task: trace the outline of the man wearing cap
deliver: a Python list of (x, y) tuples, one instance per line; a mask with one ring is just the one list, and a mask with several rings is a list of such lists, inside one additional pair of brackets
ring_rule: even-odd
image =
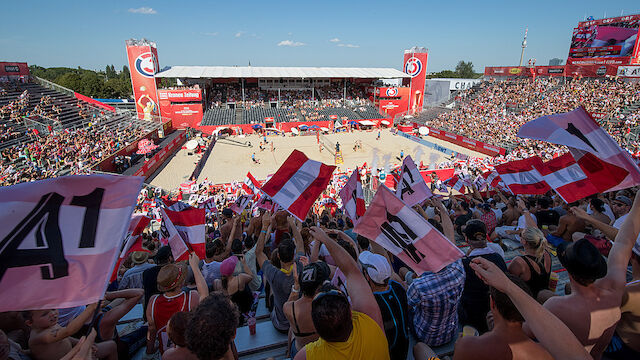
[(406, 292), (402, 285), (395, 281), (390, 279), (393, 273), (391, 266), (385, 256), (367, 251), (364, 251), (360, 254), (358, 259), (362, 267), (363, 273), (372, 290), (381, 312), (385, 333), (389, 347), (389, 352), (391, 360), (402, 360), (407, 358), (409, 339), (409, 327), (407, 301)]
[(623, 298), (626, 282), (626, 275), (627, 265), (632, 253), (632, 249), (640, 231), (640, 196), (636, 196), (633, 206), (618, 230), (613, 245), (606, 262), (596, 247), (587, 240), (582, 239), (558, 249), (558, 258), (568, 272), (572, 291), (571, 295), (550, 298), (543, 306), (564, 322), (594, 359), (600, 359), (611, 339), (617, 324), (621, 317), (620, 307), (623, 302)]
[(134, 251), (131, 255), (132, 262), (134, 266), (126, 271), (123, 276), (119, 284), (118, 290), (137, 288), (143, 288), (143, 272), (148, 269), (153, 268), (155, 265), (147, 262), (148, 260), (149, 253), (145, 251)]
[(173, 262), (173, 258), (170, 246), (167, 245), (160, 248), (154, 257), (155, 266), (149, 268), (143, 271), (142, 276), (144, 292), (145, 293), (143, 301), (145, 320), (146, 318), (146, 307), (151, 296), (159, 293), (157, 286), (157, 276), (161, 268), (165, 265)]

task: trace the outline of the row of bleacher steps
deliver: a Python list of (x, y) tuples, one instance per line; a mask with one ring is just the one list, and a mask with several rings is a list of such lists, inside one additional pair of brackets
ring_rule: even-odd
[(242, 124), (250, 124), (261, 123), (265, 122), (265, 118), (273, 118), (276, 123), (282, 122), (286, 122), (290, 121), (296, 117), (294, 112), (286, 109), (270, 108), (264, 108), (256, 107), (244, 111), (242, 118)]
[(361, 118), (364, 119), (376, 119), (385, 118), (385, 116), (381, 114), (380, 113), (375, 107), (371, 106), (362, 106), (354, 109), (355, 114)]
[(227, 125), (234, 124), (236, 120), (236, 114), (234, 109), (211, 108), (207, 109), (203, 116), (203, 119), (201, 123), (202, 126), (221, 125)]

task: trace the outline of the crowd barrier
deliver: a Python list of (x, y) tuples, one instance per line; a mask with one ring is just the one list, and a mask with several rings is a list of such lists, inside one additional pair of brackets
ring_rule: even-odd
[[(214, 125), (198, 126), (198, 130), (199, 130), (207, 134), (211, 134), (218, 129), (223, 129), (228, 128), (232, 130), (233, 134), (237, 135), (238, 129), (242, 129), (242, 132), (246, 134), (252, 134), (258, 131), (252, 127), (257, 124), (227, 124), (225, 125)], [(296, 128), (301, 125), (324, 127), (333, 131), (334, 125), (334, 121), (330, 120), (325, 120), (323, 121), (306, 121), (284, 122), (280, 122), (276, 124), (276, 128), (284, 132), (291, 132), (291, 128)], [(355, 121), (359, 125), (356, 127), (365, 126), (359, 123), (359, 121), (367, 121), (373, 124), (372, 126), (376, 128), (380, 127), (382, 121), (391, 121), (388, 119), (362, 119), (360, 120), (350, 120), (349, 122)], [(264, 122), (257, 125), (259, 125), (265, 128)]]
[(164, 162), (167, 158), (183, 145), (186, 140), (186, 133), (183, 131), (165, 147), (156, 153), (153, 157), (146, 161), (144, 165), (134, 173), (134, 176), (144, 176), (145, 179), (152, 175)]
[(505, 155), (507, 151), (503, 148), (491, 145), (456, 134), (441, 130), (429, 127), (429, 136), (455, 144), (469, 149), (475, 151), (491, 156)]

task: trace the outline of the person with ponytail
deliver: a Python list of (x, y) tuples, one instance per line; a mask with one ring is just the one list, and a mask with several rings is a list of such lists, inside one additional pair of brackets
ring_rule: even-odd
[(524, 248), (524, 255), (515, 257), (508, 267), (508, 271), (512, 274), (522, 279), (529, 287), (535, 299), (541, 290), (548, 289), (549, 280), (552, 262), (551, 257), (547, 250), (547, 243), (542, 231), (535, 227), (528, 226), (523, 232), (520, 241)]
[(468, 243), (470, 248), (466, 256), (462, 260), (466, 275), (463, 294), (461, 299), (460, 316), (460, 320), (463, 325), (471, 325), (481, 333), (487, 332), (488, 328), (486, 320), (486, 316), (490, 309), (489, 304), (489, 287), (477, 276), (470, 266), (473, 259), (477, 257), (481, 257), (493, 263), (506, 273), (507, 268), (504, 258), (504, 253), (500, 246), (487, 241), (487, 229), (485, 224), (481, 220), (474, 219), (467, 221), (463, 231), (465, 239)]

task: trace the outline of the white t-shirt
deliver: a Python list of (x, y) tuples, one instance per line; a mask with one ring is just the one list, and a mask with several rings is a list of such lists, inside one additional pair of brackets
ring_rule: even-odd
[(492, 210), (495, 214), (496, 218), (498, 222), (501, 221), (503, 212), (498, 208), (492, 208)]
[(473, 249), (469, 254), (470, 257), (475, 256), (487, 254), (494, 253), (498, 254), (504, 259), (505, 256), (504, 251), (500, 245), (495, 243), (488, 242), (486, 247)]
[[(604, 203), (604, 214), (611, 219), (609, 220), (612, 221), (615, 219), (615, 216), (612, 211), (610, 207), (607, 203)], [(591, 209), (590, 204), (587, 205), (586, 213), (590, 215), (591, 215), (595, 212)]]

